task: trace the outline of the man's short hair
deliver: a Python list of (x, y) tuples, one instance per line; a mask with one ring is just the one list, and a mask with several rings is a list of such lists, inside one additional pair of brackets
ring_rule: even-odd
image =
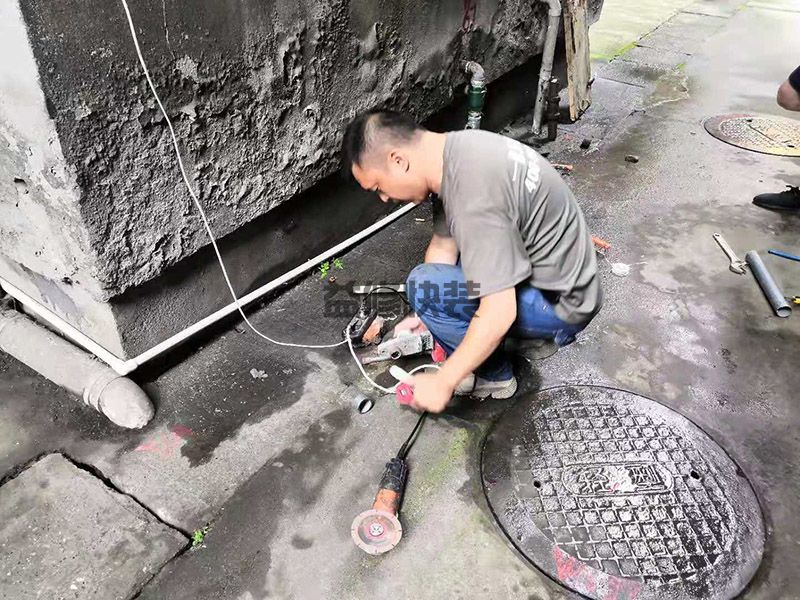
[(342, 144), (341, 165), (343, 175), (347, 178), (352, 177), (351, 169), (354, 164), (360, 165), (367, 153), (381, 146), (412, 142), (417, 133), (426, 130), (409, 116), (400, 112), (374, 109), (360, 113), (347, 125)]

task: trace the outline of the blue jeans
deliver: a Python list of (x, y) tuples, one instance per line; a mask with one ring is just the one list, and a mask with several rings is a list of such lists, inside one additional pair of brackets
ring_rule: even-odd
[[(428, 263), (419, 265), (412, 270), (407, 279), (407, 295), (411, 306), (449, 357), (461, 342), (479, 305), (479, 299), (468, 300), (468, 286), (461, 267), (445, 264)], [(573, 342), (577, 333), (584, 329), (588, 323), (572, 324), (563, 321), (555, 314), (553, 305), (545, 298), (540, 290), (529, 286), (520, 285), (516, 287), (517, 305), (517, 317), (507, 335), (514, 338), (554, 340), (560, 347)], [(477, 375), (487, 380), (498, 381), (510, 379), (513, 374), (511, 362), (501, 346), (475, 371)]]

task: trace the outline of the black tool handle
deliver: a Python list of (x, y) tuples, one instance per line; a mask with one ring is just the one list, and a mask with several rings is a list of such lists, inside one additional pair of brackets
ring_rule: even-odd
[(406, 481), (408, 472), (408, 468), (405, 460), (395, 457), (390, 460), (387, 464), (380, 483), (380, 488), (393, 491), (402, 496)]

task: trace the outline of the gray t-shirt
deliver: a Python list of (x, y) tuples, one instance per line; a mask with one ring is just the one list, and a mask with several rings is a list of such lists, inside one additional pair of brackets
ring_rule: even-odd
[(510, 138), (481, 130), (468, 130), (447, 133), (444, 154), (444, 170), (440, 195), (445, 213), (434, 206), (434, 233), (455, 238), (466, 280), (475, 284), (469, 294), (471, 298), (478, 298), (524, 283), (542, 290), (555, 304), (555, 314), (568, 323), (582, 323), (591, 318), (601, 307), (602, 297), (594, 249), (583, 215), (572, 193), (552, 166), (535, 151)]

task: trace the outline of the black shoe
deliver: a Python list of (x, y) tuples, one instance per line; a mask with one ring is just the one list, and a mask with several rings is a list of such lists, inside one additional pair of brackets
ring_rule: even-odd
[(800, 210), (800, 187), (789, 185), (787, 190), (779, 193), (766, 193), (755, 196), (753, 200), (754, 204), (760, 207), (772, 210), (783, 211), (796, 211)]

